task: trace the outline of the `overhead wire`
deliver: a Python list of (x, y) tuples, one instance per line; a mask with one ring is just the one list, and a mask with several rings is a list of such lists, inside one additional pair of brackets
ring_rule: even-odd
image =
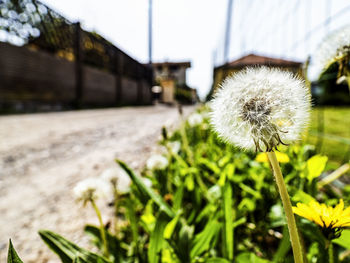
[[(268, 24), (263, 21), (267, 19), (265, 18), (268, 17), (269, 13), (273, 13), (274, 8), (271, 11), (270, 4), (266, 4), (262, 6), (262, 8), (259, 8), (260, 12), (259, 11), (260, 16), (255, 19), (254, 20), (254, 36), (251, 42), (253, 43), (253, 47), (257, 47), (259, 46), (259, 42), (257, 40), (257, 35), (259, 35), (259, 33), (265, 31), (264, 29), (266, 29), (268, 25)], [(273, 5), (273, 8), (277, 7), (275, 6), (277, 5)], [(259, 4), (263, 3), (260, 0)]]
[[(276, 34), (283, 25), (285, 25), (285, 21), (284, 24), (282, 21), (279, 23), (275, 23), (276, 26), (271, 29), (271, 30), (267, 32), (259, 31), (261, 32), (259, 36), (262, 36), (259, 38), (257, 38), (257, 43), (259, 43), (264, 40), (262, 39), (267, 36), (273, 36), (275, 37), (279, 35), (277, 34)], [(282, 16), (278, 17), (278, 21), (279, 20), (283, 20), (283, 18), (287, 18), (284, 20), (286, 21), (290, 15), (289, 9), (288, 9), (288, 5), (289, 1), (284, 1), (285, 5), (281, 8), (281, 6), (278, 7), (278, 9), (285, 9), (287, 10)], [(294, 0), (296, 1), (298, 0)]]
[(347, 5), (347, 6), (335, 14), (331, 16), (326, 19), (321, 23), (316, 26), (312, 29), (307, 32), (302, 38), (294, 42), (291, 46), (291, 50), (294, 51), (298, 46), (302, 44), (306, 41), (308, 41), (311, 36), (316, 32), (322, 29), (323, 28), (333, 20), (333, 21), (337, 19), (345, 14), (350, 11), (350, 5)]
[[(287, 22), (288, 23), (290, 19), (293, 21), (293, 18), (295, 18), (297, 13), (298, 8), (300, 3), (300, 0), (295, 0), (296, 2), (292, 10), (289, 14), (290, 14), (287, 19), (288, 19)], [(295, 38), (296, 32), (297, 34), (296, 29), (297, 28), (295, 24), (296, 23), (293, 23), (292, 24), (293, 27), (292, 32), (293, 30), (292, 34)], [(286, 56), (288, 56), (288, 50), (286, 45), (281, 45), (284, 46), (283, 53)], [(296, 21), (298, 20), (294, 19)], [(288, 24), (287, 25), (288, 27)]]

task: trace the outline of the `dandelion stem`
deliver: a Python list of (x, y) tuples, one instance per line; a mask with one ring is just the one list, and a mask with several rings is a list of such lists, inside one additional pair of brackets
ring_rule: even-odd
[(189, 146), (187, 135), (185, 127), (186, 123), (184, 119), (183, 118), (183, 122), (180, 127), (181, 136), (183, 143), (184, 149), (187, 155), (190, 164), (193, 165), (193, 154), (190, 149)]
[(113, 187), (114, 197), (114, 201), (115, 215), (115, 219), (114, 226), (115, 236), (119, 235), (118, 234), (118, 198), (119, 198), (117, 189), (115, 185)]
[(108, 246), (106, 236), (105, 228), (102, 220), (101, 213), (96, 204), (94, 200), (91, 200), (91, 203), (95, 211), (99, 221), (100, 225), (100, 230), (101, 236), (103, 243), (104, 250), (103, 251), (103, 255), (107, 257), (107, 258), (109, 257)]
[(303, 263), (303, 255), (297, 228), (293, 212), (291, 203), (288, 192), (286, 188), (279, 164), (276, 155), (274, 151), (270, 152), (267, 152), (268, 157), (272, 168), (282, 201), (283, 206), (285, 211), (288, 227), (292, 246), (294, 259), (295, 263)]
[(329, 262), (330, 263), (334, 263), (334, 253), (333, 248), (333, 244), (330, 240), (328, 248)]

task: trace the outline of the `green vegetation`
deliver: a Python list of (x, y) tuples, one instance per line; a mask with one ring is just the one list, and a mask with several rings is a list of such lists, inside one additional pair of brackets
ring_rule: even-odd
[[(110, 219), (106, 225), (95, 226), (87, 225), (84, 229), (100, 252), (93, 253), (72, 243), (54, 232), (43, 230), (39, 232), (42, 239), (60, 258), (63, 262), (101, 262), (109, 263), (148, 262), (152, 263), (213, 262), (225, 263), (232, 262), (242, 263), (249, 262), (293, 262), (293, 256), (282, 206), (265, 153), (243, 152), (224, 143), (210, 130), (206, 111), (201, 112), (183, 123), (180, 129), (171, 134), (164, 128), (162, 132), (163, 138), (160, 142), (164, 153), (151, 156), (145, 169), (139, 174), (133, 171), (122, 161), (117, 161), (121, 171), (131, 179), (132, 184), (127, 191), (118, 191), (118, 180), (114, 181), (112, 194), (106, 201), (114, 212), (115, 217)], [(292, 202), (294, 206), (300, 202), (306, 204), (316, 199), (328, 205), (338, 204), (340, 198), (344, 198), (345, 208), (350, 204), (350, 187), (341, 188), (329, 187), (330, 181), (319, 183), (319, 177), (327, 168), (328, 157), (316, 154), (315, 148), (309, 145), (293, 145), (281, 148), (277, 154)], [(329, 262), (327, 248), (331, 247), (330, 254), (342, 262), (350, 262), (348, 237), (350, 232), (341, 228), (321, 227), (296, 215), (298, 228), (302, 237), (304, 249), (309, 262)], [(88, 207), (103, 195), (98, 194), (98, 186), (102, 181), (78, 190)], [(340, 214), (338, 208), (336, 217), (347, 222), (347, 215)], [(16, 257), (13, 247), (10, 247), (12, 258)], [(303, 211), (299, 209), (299, 214), (304, 217)], [(329, 237), (335, 238), (332, 242)]]
[(325, 154), (329, 157), (332, 167), (336, 168), (340, 164), (348, 161), (350, 157), (350, 107), (317, 107), (312, 109), (311, 121), (308, 135), (306, 141), (308, 144), (315, 145), (317, 149), (320, 153)]

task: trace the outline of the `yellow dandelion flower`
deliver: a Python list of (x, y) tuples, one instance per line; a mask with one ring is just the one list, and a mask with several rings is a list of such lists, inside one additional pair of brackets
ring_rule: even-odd
[(324, 204), (321, 204), (315, 201), (311, 201), (308, 205), (300, 203), (298, 203), (296, 207), (293, 207), (293, 212), (298, 215), (316, 223), (317, 224), (322, 227), (322, 231), (328, 239), (338, 238), (342, 229), (350, 226), (350, 207), (344, 209), (344, 203), (341, 198), (340, 201), (335, 207), (328, 206)]
[[(278, 161), (281, 163), (288, 163), (290, 160), (287, 154), (276, 151), (275, 153)], [(258, 162), (268, 162), (268, 158), (266, 153), (264, 152), (262, 153), (260, 153), (257, 155), (255, 160)]]

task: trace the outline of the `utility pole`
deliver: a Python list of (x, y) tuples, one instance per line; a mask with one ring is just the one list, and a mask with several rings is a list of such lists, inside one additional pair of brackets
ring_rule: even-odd
[(325, 14), (327, 22), (326, 21), (325, 28), (325, 32), (327, 36), (330, 32), (330, 27), (332, 16), (332, 4), (331, 0), (326, 0), (326, 12)]
[[(304, 2), (303, 2), (305, 6), (305, 24), (304, 29), (305, 27), (305, 32), (309, 32), (311, 27), (311, 17), (312, 11), (311, 13), (312, 7), (312, 2), (310, 1), (306, 1)], [(310, 43), (309, 39), (308, 39), (304, 41), (305, 52), (309, 57), (310, 47)]]
[(153, 5), (152, 0), (149, 0), (148, 13), (148, 50), (149, 60), (149, 64), (152, 65), (152, 3)]
[(230, 37), (231, 23), (232, 9), (233, 1), (234, 0), (227, 0), (229, 1), (228, 4), (227, 14), (226, 25), (225, 39), (224, 50), (224, 63), (227, 63), (229, 58)]

